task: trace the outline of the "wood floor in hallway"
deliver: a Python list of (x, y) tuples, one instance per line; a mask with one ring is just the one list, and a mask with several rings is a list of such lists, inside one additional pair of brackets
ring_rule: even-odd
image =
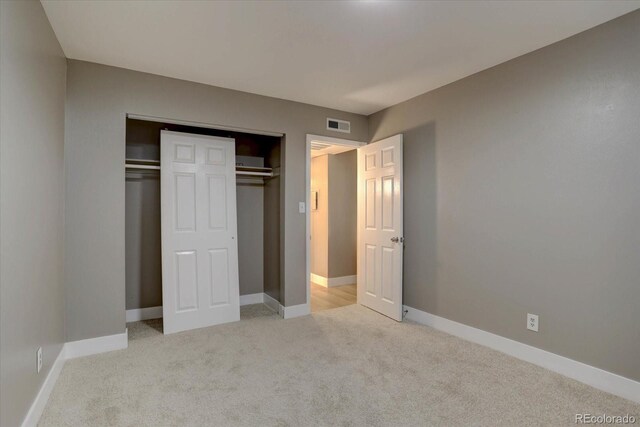
[(341, 307), (357, 303), (357, 288), (355, 284), (333, 287), (324, 287), (312, 282), (311, 285), (311, 311), (312, 313), (334, 308)]

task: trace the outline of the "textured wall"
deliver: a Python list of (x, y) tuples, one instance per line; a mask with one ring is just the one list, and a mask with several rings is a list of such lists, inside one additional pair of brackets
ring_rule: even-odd
[[(63, 232), (64, 163), (63, 158), (66, 61), (40, 3), (35, 1), (9, 2), (1, 1), (0, 6), (0, 90), (1, 94), (0, 119), (0, 386), (0, 426), (20, 425), (64, 343)], [(36, 351), (40, 345), (43, 349), (43, 369), (36, 373)]]
[[(638, 321), (640, 262), (640, 119), (640, 12), (634, 12), (585, 32), (392, 107), (370, 116), (370, 138), (374, 140), (404, 132), (404, 209), (406, 245), (404, 264), (404, 302), (412, 307), (526, 343), (640, 381), (640, 329)], [(540, 314), (540, 332), (534, 333), (524, 327), (527, 312)]]

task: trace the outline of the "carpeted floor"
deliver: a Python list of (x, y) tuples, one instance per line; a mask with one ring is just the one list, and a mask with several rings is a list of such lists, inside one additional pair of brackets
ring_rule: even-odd
[(411, 322), (397, 323), (357, 304), (283, 321), (262, 305), (243, 307), (240, 322), (167, 336), (162, 336), (160, 321), (140, 322), (129, 325), (129, 349), (67, 361), (40, 422), (41, 426), (372, 426), (414, 426), (449, 425), (465, 426), (574, 425), (575, 413), (640, 416), (640, 405), (615, 397), (533, 365)]

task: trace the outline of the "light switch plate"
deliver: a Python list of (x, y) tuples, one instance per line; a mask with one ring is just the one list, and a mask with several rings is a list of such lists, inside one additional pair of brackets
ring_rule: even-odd
[(37, 373), (40, 373), (43, 363), (43, 358), (42, 349), (40, 346), (37, 350), (36, 355), (36, 365)]
[(299, 213), (305, 213), (306, 211), (306, 209), (305, 202), (299, 202)]

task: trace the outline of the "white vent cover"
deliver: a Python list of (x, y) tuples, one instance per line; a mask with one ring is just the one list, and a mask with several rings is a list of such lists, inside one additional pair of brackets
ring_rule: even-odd
[(350, 122), (342, 120), (327, 118), (327, 130), (330, 130), (345, 133), (350, 133)]

